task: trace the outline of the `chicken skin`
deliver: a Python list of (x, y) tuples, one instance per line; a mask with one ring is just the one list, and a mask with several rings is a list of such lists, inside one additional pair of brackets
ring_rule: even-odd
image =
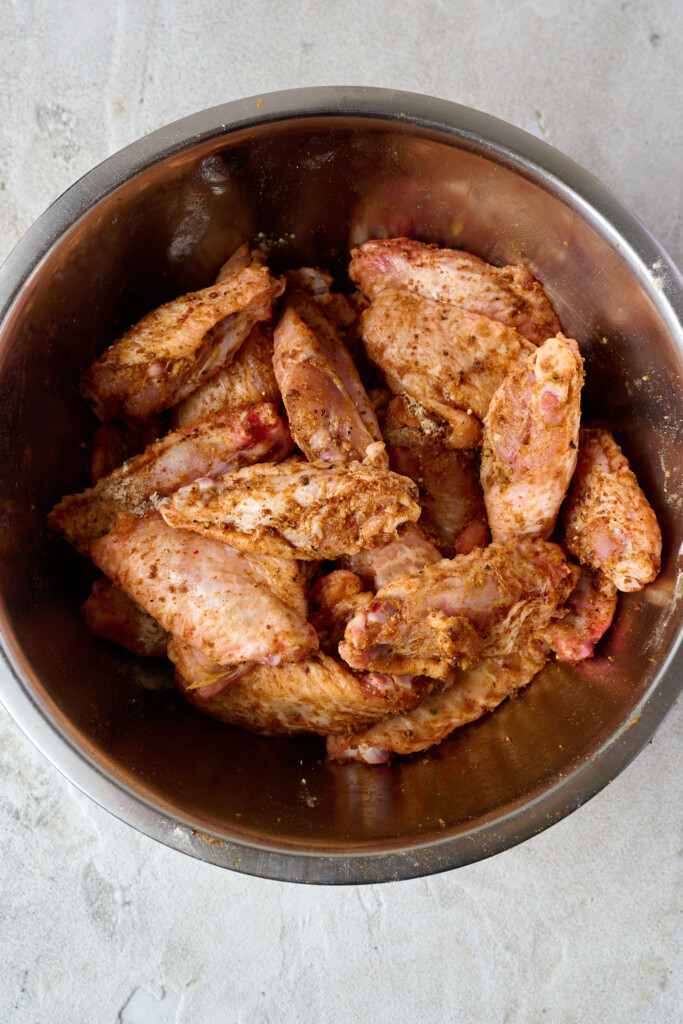
[(327, 740), (328, 757), (332, 760), (356, 760), (371, 764), (386, 763), (395, 754), (405, 755), (425, 750), (439, 743), (456, 729), (479, 718), (525, 686), (541, 671), (548, 658), (541, 644), (533, 641), (518, 652), (482, 660), (472, 669), (458, 673), (455, 683), (447, 690), (428, 696), (419, 706), (405, 714), (387, 717), (364, 731), (349, 735), (329, 736)]
[(361, 729), (382, 718), (416, 706), (425, 694), (423, 684), (397, 681), (385, 676), (357, 675), (339, 661), (319, 652), (301, 664), (285, 664), (274, 668), (258, 665), (225, 686), (215, 696), (208, 696), (205, 687), (192, 687), (192, 682), (203, 673), (203, 679), (220, 672), (220, 667), (210, 665), (190, 647), (172, 638), (169, 644), (169, 656), (176, 666), (176, 683), (182, 695), (198, 709), (226, 723), (239, 726), (253, 733), (271, 736), (313, 733), (323, 735), (340, 733)]
[[(274, 332), (274, 371), (288, 415), (293, 438), (309, 460), (341, 465), (354, 461), (367, 461), (379, 466), (388, 464), (374, 410), (366, 394), (349, 353), (322, 314), (309, 302), (307, 308), (307, 320), (317, 323), (317, 330), (312, 329), (292, 305), (287, 306)], [(298, 302), (299, 310), (303, 312), (303, 302)]]
[(106, 533), (120, 512), (142, 513), (158, 505), (159, 500), (196, 479), (226, 472), (265, 458), (283, 458), (291, 452), (293, 445), (289, 432), (274, 406), (265, 403), (216, 415), (169, 434), (151, 445), (140, 455), (130, 460), (81, 494), (65, 497), (51, 512), (47, 520), (50, 529), (65, 536), (81, 553), (88, 554), (92, 542)]
[(577, 465), (562, 513), (568, 550), (583, 563), (602, 570), (621, 592), (636, 592), (655, 579), (660, 569), (662, 542), (661, 532), (655, 514), (638, 484), (637, 480), (620, 448), (610, 433), (601, 429), (581, 429)]
[(405, 394), (452, 427), (453, 440), (447, 437), (445, 443), (453, 447), (462, 447), (463, 420), (469, 410), (481, 420), (486, 414), (492, 397), (509, 372), (522, 367), (535, 348), (515, 330), (488, 318), (474, 315), (451, 305), (408, 292), (388, 289), (379, 294), (361, 316), (361, 328), (368, 357), (384, 374), (388, 385), (395, 394)]
[(617, 589), (603, 572), (583, 565), (579, 579), (565, 604), (565, 614), (545, 627), (538, 636), (555, 652), (558, 661), (577, 662), (593, 656), (595, 646), (612, 623), (617, 605)]
[[(294, 290), (287, 296), (287, 304), (294, 309), (300, 318), (313, 333), (323, 353), (332, 365), (345, 391), (351, 400), (367, 432), (381, 445), (382, 439), (375, 409), (361, 381), (359, 373), (353, 358), (343, 342), (339, 329), (330, 319), (329, 305), (322, 306), (307, 293)], [(383, 454), (380, 448), (374, 457), (381, 459), (377, 464), (383, 464), (382, 459)]]
[(271, 315), (273, 299), (282, 293), (282, 285), (273, 280), (267, 268), (254, 261), (226, 280), (181, 297), (150, 312), (104, 352), (82, 376), (81, 393), (100, 419), (119, 418), (124, 414), (133, 418), (145, 419), (181, 401), (224, 366), (249, 334), (256, 322), (268, 319)]
[(307, 560), (334, 559), (343, 554), (386, 543), (393, 539), (399, 526), (418, 519), (417, 488), (409, 479), (390, 472), (354, 463), (344, 466), (289, 461), (279, 466), (259, 464), (212, 479), (201, 479), (178, 491), (159, 508), (168, 525), (195, 531), (227, 543), (238, 549), (279, 557)]
[(426, 566), (440, 561), (442, 556), (438, 549), (427, 537), (418, 524), (408, 524), (400, 529), (396, 538), (387, 544), (381, 547), (363, 549), (356, 554), (344, 556), (339, 560), (340, 567), (358, 576), (366, 587), (374, 592), (400, 576), (408, 576), (418, 572)]
[(576, 466), (580, 423), (580, 395), (584, 377), (582, 360), (576, 342), (559, 334), (545, 342), (529, 357), (525, 366), (511, 372), (493, 396), (484, 424), (481, 471), (487, 514), (493, 540), (502, 543), (513, 538), (527, 536), (547, 539), (553, 531), (558, 513)]
[(306, 604), (296, 561), (266, 558), (239, 552), (228, 546), (194, 533), (169, 527), (157, 512), (142, 516), (120, 515), (109, 533), (95, 541), (90, 552), (94, 562), (116, 585), (141, 606), (169, 632), (182, 639), (222, 666), (254, 661), (272, 665), (305, 659), (319, 644), (314, 630), (306, 621)]
[(392, 398), (380, 420), (392, 470), (415, 481), (420, 489), (421, 527), (438, 537), (441, 552), (446, 557), (488, 545), (490, 537), (479, 476), (478, 458), (474, 451), (449, 450), (443, 443), (444, 428), (419, 406), (403, 396)]
[(404, 289), (434, 300), (452, 304), (477, 315), (488, 317), (516, 330), (533, 344), (539, 345), (562, 328), (541, 286), (525, 266), (496, 267), (467, 252), (445, 249), (404, 238), (370, 240), (352, 251), (348, 276), (371, 301), (387, 289)]
[(174, 408), (172, 416), (173, 427), (177, 428), (190, 425), (199, 419), (218, 412), (262, 402), (269, 402), (279, 405), (281, 398), (273, 368), (273, 340), (272, 327), (259, 323), (252, 330), (247, 339), (240, 347), (231, 362)]
[(522, 647), (555, 616), (572, 589), (580, 570), (568, 564), (558, 545), (525, 539), (501, 545), (497, 544), (430, 565), (414, 576), (400, 577), (384, 587), (349, 621), (338, 653), (355, 669), (416, 674), (443, 680), (453, 667), (471, 668), (483, 657), (500, 657)]
[(160, 658), (165, 657), (168, 635), (164, 628), (140, 606), (119, 589), (108, 578), (100, 578), (94, 582), (90, 594), (81, 606), (81, 614), (89, 632), (96, 636), (121, 646), (140, 657), (153, 657)]

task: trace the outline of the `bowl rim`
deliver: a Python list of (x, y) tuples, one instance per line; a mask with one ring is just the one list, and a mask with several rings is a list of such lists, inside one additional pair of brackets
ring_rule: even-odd
[[(549, 190), (571, 195), (573, 200), (620, 250), (683, 349), (683, 278), (667, 253), (635, 215), (591, 174), (542, 140), (491, 115), (443, 99), (402, 91), (366, 87), (326, 86), (266, 93), (211, 107), (168, 124), (121, 149), (89, 171), (57, 198), (24, 234), (0, 268), (0, 329), (23, 287), (61, 236), (93, 207), (131, 177), (185, 149), (246, 128), (277, 121), (336, 116), (406, 124), (449, 136), (529, 175)], [(207, 862), (263, 878), (321, 884), (362, 884), (424, 876), (472, 863), (511, 847), (557, 823), (610, 783), (644, 747), (678, 697), (683, 681), (683, 630), (678, 636), (661, 669), (624, 724), (587, 759), (527, 801), (521, 800), (507, 812), (462, 832), (388, 851), (317, 852), (204, 834), (184, 820), (165, 811), (114, 778), (52, 720), (28, 687), (23, 655), (10, 632), (0, 634), (2, 657), (9, 672), (0, 674), (0, 700), (27, 737), (61, 774), (99, 805), (149, 837)]]

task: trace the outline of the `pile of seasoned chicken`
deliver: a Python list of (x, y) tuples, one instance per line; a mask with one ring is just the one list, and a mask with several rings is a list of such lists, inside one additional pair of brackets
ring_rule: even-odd
[(471, 254), (400, 238), (370, 241), (352, 251), (348, 276), (357, 290), (345, 298), (324, 270), (303, 267), (274, 278), (260, 253), (242, 245), (221, 268), (215, 283), (152, 311), (105, 351), (81, 378), (81, 393), (101, 421), (93, 439), (91, 489), (64, 498), (51, 512), (48, 525), (103, 571), (81, 609), (89, 631), (144, 657), (169, 657), (179, 691), (192, 705), (221, 720), (264, 735), (315, 733), (326, 737), (329, 758), (377, 763), (428, 748), (524, 688), (552, 656), (572, 663), (589, 657), (613, 619), (619, 591), (637, 591), (656, 578), (660, 565), (661, 534), (654, 514), (615, 439), (605, 430), (580, 427), (583, 360), (576, 341), (566, 337), (542, 287), (524, 266), (494, 267)]

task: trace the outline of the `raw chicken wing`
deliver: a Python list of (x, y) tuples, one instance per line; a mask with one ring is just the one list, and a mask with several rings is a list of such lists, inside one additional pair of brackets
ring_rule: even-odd
[(583, 363), (576, 342), (560, 334), (541, 345), (529, 358), (525, 366), (511, 372), (493, 397), (486, 417), (482, 453), (481, 478), (492, 537), (497, 543), (523, 536), (548, 538), (553, 531), (558, 513), (576, 465), (580, 422), (580, 395), (583, 382)]
[(207, 697), (205, 687), (191, 688), (192, 681), (221, 673), (220, 668), (198, 658), (192, 649), (172, 638), (169, 644), (169, 656), (176, 666), (176, 682), (182, 695), (197, 708), (222, 721), (262, 735), (333, 734), (361, 729), (381, 718), (415, 707), (427, 692), (422, 682), (404, 684), (389, 677), (356, 675), (345, 665), (323, 653), (315, 653), (304, 663), (282, 665), (276, 668), (255, 666), (212, 697)]
[(496, 267), (467, 252), (441, 248), (405, 238), (370, 240), (353, 251), (348, 275), (371, 300), (387, 289), (405, 289), (435, 300), (452, 304), (472, 313), (488, 317), (516, 330), (534, 344), (540, 344), (562, 328), (541, 286), (525, 266)]
[[(288, 304), (275, 330), (274, 370), (287, 412), (293, 437), (309, 460), (341, 465), (354, 461), (368, 461), (380, 466), (388, 464), (374, 410), (366, 394), (352, 360), (338, 336), (313, 303), (308, 301), (306, 320), (300, 315), (305, 304), (298, 302), (298, 310)], [(314, 330), (309, 323), (317, 324)]]
[(143, 419), (178, 403), (224, 366), (249, 334), (255, 323), (270, 318), (273, 299), (282, 292), (282, 286), (272, 279), (267, 268), (254, 262), (226, 280), (168, 303), (149, 313), (103, 353), (84, 374), (81, 383), (82, 393), (100, 419), (119, 418), (122, 414)]
[(140, 606), (119, 589), (108, 578), (100, 578), (93, 583), (91, 593), (81, 606), (81, 613), (88, 631), (94, 635), (119, 645), (141, 657), (165, 657), (168, 635), (161, 625)]
[(459, 672), (455, 682), (448, 690), (429, 696), (415, 709), (403, 715), (388, 717), (362, 732), (344, 736), (329, 736), (327, 742), (328, 757), (333, 760), (355, 760), (373, 764), (388, 762), (393, 754), (404, 755), (425, 750), (439, 743), (456, 729), (479, 718), (530, 682), (546, 663), (547, 657), (541, 644), (533, 642), (519, 651), (496, 658), (487, 658), (468, 671)]
[(541, 631), (540, 637), (556, 654), (558, 661), (577, 662), (593, 656), (595, 645), (611, 625), (617, 606), (617, 589), (602, 571), (583, 566), (580, 577), (565, 606), (566, 612), (562, 617), (552, 622)]
[(92, 541), (106, 533), (119, 513), (127, 511), (141, 514), (157, 505), (159, 500), (195, 479), (225, 472), (265, 458), (281, 458), (290, 453), (293, 446), (288, 429), (272, 405), (266, 403), (219, 414), (167, 435), (81, 494), (66, 497), (49, 514), (48, 523), (51, 530), (63, 534), (82, 554), (88, 554)]
[(273, 368), (273, 337), (271, 327), (266, 324), (257, 324), (237, 352), (233, 360), (208, 381), (200, 386), (187, 398), (173, 409), (173, 424), (175, 428), (189, 425), (199, 419), (214, 413), (247, 405), (264, 402), (280, 403), (281, 398)]
[(451, 305), (405, 291), (387, 290), (380, 293), (361, 317), (362, 334), (369, 359), (381, 369), (391, 390), (396, 394), (405, 394), (448, 423), (453, 433), (453, 440), (445, 439), (452, 447), (462, 447), (463, 422), (468, 410), (481, 419), (486, 415), (491, 398), (509, 372), (522, 366), (534, 349), (530, 343), (513, 329), (488, 318), (471, 314)]
[(201, 479), (180, 490), (159, 508), (168, 525), (196, 531), (246, 551), (305, 560), (334, 559), (344, 554), (387, 543), (394, 538), (399, 526), (420, 517), (416, 486), (408, 479), (388, 471), (355, 463), (345, 466), (288, 461), (279, 466), (263, 464), (247, 467), (214, 479)]
[(601, 429), (585, 429), (581, 431), (577, 465), (563, 510), (567, 547), (581, 562), (602, 570), (618, 589), (625, 592), (637, 591), (655, 579), (660, 569), (662, 542), (661, 533), (655, 514), (642, 491), (621, 450), (610, 433)]
[(248, 555), (208, 538), (167, 526), (159, 514), (151, 511), (144, 516), (120, 515), (109, 533), (92, 544), (91, 556), (100, 569), (165, 628), (223, 667), (251, 660), (270, 665), (302, 660), (319, 645), (314, 629), (307, 624), (305, 600), (296, 561)]
[(380, 420), (392, 470), (414, 480), (419, 485), (422, 514), (420, 526), (438, 536), (442, 554), (447, 557), (467, 552), (478, 546), (487, 546), (490, 537), (479, 474), (478, 458), (475, 452), (447, 449), (443, 442), (444, 428), (417, 404), (403, 396), (392, 399)]
[(472, 668), (481, 657), (498, 657), (523, 646), (558, 613), (573, 587), (580, 570), (568, 564), (561, 549), (554, 544), (526, 539), (501, 545), (497, 544), (430, 565), (415, 575), (396, 579), (381, 590), (349, 623), (338, 652), (354, 668), (418, 674), (444, 679), (452, 667)]

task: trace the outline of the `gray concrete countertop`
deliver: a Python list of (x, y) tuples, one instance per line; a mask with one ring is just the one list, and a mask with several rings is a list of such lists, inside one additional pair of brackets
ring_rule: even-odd
[[(252, 879), (198, 863), (133, 832), (82, 795), (46, 763), (0, 707), (0, 1020), (25, 1024), (218, 1024), (442, 1022), (640, 1024), (683, 1020), (683, 976), (681, 836), (683, 717), (676, 706), (644, 752), (611, 786), (558, 826), (503, 855), (441, 876), (380, 886), (321, 889)], [(682, 94), (683, 7), (675, 0), (484, 0), (253, 1), (163, 0), (78, 3), (74, 0), (0, 0), (0, 258), (4, 256), (47, 204), (83, 173), (114, 151), (156, 127), (208, 105), (275, 89), (322, 84), (378, 85), (438, 95), (490, 112), (542, 137), (594, 173), (636, 212), (681, 266), (683, 262), (680, 111)]]

